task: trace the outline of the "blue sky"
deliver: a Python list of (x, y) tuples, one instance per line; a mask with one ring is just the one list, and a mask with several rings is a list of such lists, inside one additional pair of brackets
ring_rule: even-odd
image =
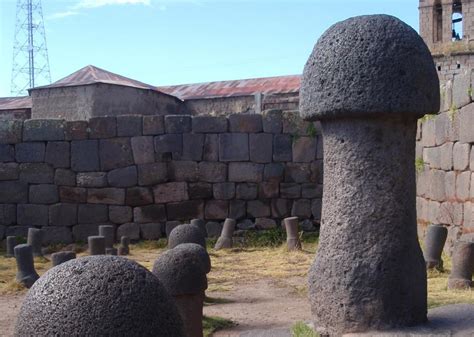
[[(89, 64), (153, 85), (165, 85), (295, 74), (301, 73), (306, 60), (319, 36), (333, 23), (355, 15), (384, 13), (396, 16), (418, 30), (418, 0), (412, 0), (255, 0), (251, 1), (197, 0), (42, 0), (52, 81), (57, 80)], [(0, 96), (10, 96), (11, 69), (16, 5), (16, 0), (0, 0)]]

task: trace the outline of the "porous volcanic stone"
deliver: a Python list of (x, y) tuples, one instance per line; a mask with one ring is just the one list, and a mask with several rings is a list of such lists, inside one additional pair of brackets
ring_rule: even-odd
[(420, 117), (425, 114), (439, 111), (440, 103), (439, 81), (429, 49), (415, 30), (398, 19), (387, 15), (371, 15), (351, 18), (333, 25), (319, 39), (305, 66), (301, 82), (300, 97), (300, 116), (307, 120), (312, 120), (339, 117), (358, 117), (383, 114), (415, 116)]
[(316, 329), (322, 335), (335, 335), (426, 323), (427, 303), (426, 272), (424, 260), (417, 238), (416, 218), (415, 147), (417, 119), (427, 113), (436, 113), (439, 109), (439, 81), (430, 52), (419, 35), (405, 23), (391, 16), (376, 15), (352, 18), (332, 26), (318, 41), (305, 67), (300, 92), (300, 115), (307, 121), (321, 120), (324, 155), (324, 189), (320, 241), (315, 260), (309, 273), (309, 287), (311, 307)]
[(201, 228), (197, 226), (188, 224), (185, 224), (178, 226), (172, 230), (169, 236), (168, 241), (168, 248), (173, 248), (180, 244), (185, 243), (195, 243), (200, 245), (204, 248), (206, 247), (206, 243), (204, 234)]
[(448, 233), (447, 227), (440, 225), (429, 225), (427, 229), (424, 244), (425, 242), (424, 258), (428, 269), (436, 268), (443, 269), (443, 261), (441, 257), (444, 246)]
[(193, 243), (182, 243), (173, 248), (175, 250), (184, 250), (187, 252), (196, 256), (196, 258), (200, 259), (204, 270), (206, 274), (210, 272), (211, 268), (211, 262), (210, 257), (206, 250), (201, 245)]
[(91, 256), (72, 260), (51, 269), (42, 276), (27, 294), (19, 313), (15, 329), (15, 336), (69, 336), (72, 332), (78, 336), (143, 336), (180, 337), (184, 336), (181, 319), (173, 301), (159, 280), (138, 263), (124, 258), (113, 256)]

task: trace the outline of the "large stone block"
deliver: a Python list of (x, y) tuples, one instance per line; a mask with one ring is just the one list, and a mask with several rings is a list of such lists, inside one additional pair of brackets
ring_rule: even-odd
[[(78, 207), (78, 224), (91, 224), (104, 222), (108, 222), (108, 209), (107, 205), (81, 204)], [(94, 234), (95, 236), (98, 232)]]
[(206, 161), (218, 161), (219, 159), (219, 135), (217, 134), (206, 134), (205, 136), (203, 154), (203, 160)]
[(441, 148), (439, 147), (428, 147), (423, 149), (423, 162), (431, 167), (431, 168), (436, 169), (440, 169), (441, 165)]
[(116, 117), (117, 121), (117, 134), (119, 137), (124, 136), (138, 136), (142, 135), (142, 116), (138, 115), (123, 115)]
[(242, 200), (231, 200), (229, 203), (229, 218), (239, 220), (237, 219), (242, 219), (246, 217), (246, 202)]
[(474, 143), (474, 128), (472, 127), (474, 124), (474, 104), (470, 104), (460, 110), (459, 117), (459, 139), (461, 143)]
[(428, 221), (431, 223), (439, 223), (440, 219), (439, 221), (440, 209), (441, 203), (436, 201), (429, 201), (427, 206), (428, 208)]
[(160, 223), (144, 223), (146, 224), (141, 224), (139, 225), (140, 229), (140, 235), (142, 239), (147, 240), (156, 240), (160, 239), (162, 231), (162, 224)]
[(232, 182), (260, 182), (263, 180), (263, 176), (264, 164), (258, 164), (242, 162), (243, 163), (230, 163), (229, 166), (228, 180)]
[(125, 204), (127, 205), (134, 206), (139, 206), (143, 205), (152, 204), (153, 202), (153, 196), (150, 188), (142, 187), (132, 187), (127, 189), (126, 194)]
[(441, 146), (440, 147), (440, 168), (447, 171), (452, 170), (453, 166), (453, 145), (455, 145), (451, 142), (447, 142)]
[[(459, 201), (467, 201), (470, 197), (470, 186), (471, 172), (469, 171), (464, 171), (466, 172), (459, 173), (456, 178), (456, 196)], [(443, 200), (435, 199), (441, 201)]]
[(175, 203), (170, 203), (166, 205), (168, 219), (173, 220), (185, 220), (189, 221), (189, 220), (194, 218), (198, 218), (202, 219), (204, 216), (204, 202), (200, 200), (191, 200)]
[(65, 129), (65, 120), (57, 120), (49, 119), (45, 120), (39, 119), (31, 119), (29, 120), (25, 120), (23, 126), (23, 141), (50, 141), (65, 140), (64, 128)]
[(311, 180), (311, 168), (310, 164), (291, 163), (287, 163), (285, 170), (285, 182), (292, 183), (290, 182), (303, 183), (310, 182)]
[(112, 138), (117, 136), (117, 124), (116, 117), (110, 116), (103, 117), (94, 117), (89, 119), (89, 136), (91, 139)]
[(115, 169), (107, 173), (107, 178), (109, 186), (118, 187), (129, 187), (137, 185), (137, 170), (136, 166), (129, 166), (127, 167)]
[(248, 200), (252, 200), (257, 198), (258, 192), (257, 184), (253, 183), (238, 183), (236, 187), (236, 191), (235, 196), (237, 199)]
[[(457, 170), (462, 171), (468, 169), (469, 165), (469, 159), (471, 147), (470, 144), (469, 144), (458, 142), (454, 143), (453, 152), (453, 164), (454, 170)], [(473, 127), (474, 129), (474, 124)]]
[(187, 133), (192, 131), (192, 120), (191, 116), (187, 115), (168, 115), (166, 116), (165, 117), (165, 129), (166, 133), (172, 134), (177, 133)]
[(142, 186), (154, 185), (160, 183), (166, 182), (168, 179), (168, 170), (167, 163), (161, 162), (153, 163), (138, 165), (138, 184)]
[(452, 103), (455, 108), (460, 108), (470, 103), (472, 98), (470, 97), (471, 91), (471, 69), (461, 74), (457, 74), (454, 78), (452, 90), (452, 95), (453, 101)]
[(293, 140), (292, 147), (293, 162), (298, 163), (309, 163), (316, 159), (317, 137), (300, 137)]
[(309, 122), (304, 121), (299, 115), (299, 111), (285, 111), (283, 114), (283, 133), (292, 135), (297, 136), (305, 136), (309, 135), (309, 130), (311, 133), (320, 134), (320, 130), (316, 127), (316, 123), (311, 127)]
[(37, 204), (53, 204), (58, 202), (59, 198), (58, 187), (52, 184), (42, 184), (38, 185), (30, 185), (29, 194), (29, 202)]
[(140, 239), (140, 225), (137, 223), (127, 223), (120, 225), (117, 229), (117, 234), (116, 232), (117, 237), (127, 236), (131, 240), (136, 241)]
[(262, 123), (262, 116), (259, 114), (244, 114), (241, 113), (237, 114), (233, 114), (228, 117), (229, 123), (229, 128), (230, 132), (243, 133), (255, 133), (262, 132), (263, 128)]
[(17, 180), (19, 176), (19, 166), (17, 163), (11, 162), (9, 163), (0, 163), (0, 181), (11, 180)]
[(474, 171), (474, 146), (471, 147), (470, 158), (470, 170), (473, 171)]
[(278, 198), (279, 194), (279, 182), (275, 181), (271, 181), (273, 182), (264, 182), (259, 184), (258, 192), (258, 197), (262, 199)]
[(78, 217), (77, 204), (59, 203), (49, 207), (49, 224), (52, 226), (72, 226), (78, 223)]
[(7, 226), (12, 225), (16, 223), (17, 216), (16, 215), (16, 205), (12, 204), (0, 204), (0, 225), (5, 226)]
[(434, 119), (428, 119), (423, 122), (422, 127), (422, 145), (425, 147), (432, 147), (436, 145), (436, 138), (435, 123)]
[(213, 192), (212, 184), (208, 183), (200, 182), (196, 182), (198, 183), (189, 183), (188, 186), (188, 194), (190, 199), (207, 199), (212, 198)]
[(73, 243), (72, 236), (72, 232), (70, 228), (66, 227), (60, 227), (48, 226), (42, 228), (42, 241), (43, 245), (67, 244)]
[(78, 172), (93, 171), (97, 171), (100, 169), (99, 162), (99, 144), (97, 140), (84, 140), (80, 141), (71, 141), (71, 167), (74, 171)]
[(206, 232), (208, 233), (208, 237), (214, 238), (219, 237), (222, 231), (223, 225), (222, 223), (216, 222), (207, 222), (206, 225)]
[(249, 141), (250, 161), (258, 163), (268, 163), (272, 162), (273, 154), (273, 135), (266, 133), (262, 133), (258, 134), (249, 134)]
[(254, 200), (252, 201), (248, 201), (247, 204), (247, 215), (252, 218), (270, 217), (271, 213), (270, 202), (269, 200)]
[(440, 170), (431, 170), (429, 174), (429, 191), (428, 196), (433, 200), (440, 201), (444, 201), (446, 196), (445, 189), (445, 172)]
[(229, 209), (229, 202), (225, 200), (208, 200), (210, 201), (206, 201), (204, 214), (206, 219), (215, 220), (222, 220), (228, 217)]
[(134, 164), (133, 156), (129, 138), (115, 138), (113, 139), (101, 139), (99, 144), (100, 162), (102, 170), (110, 170), (114, 169), (129, 166)]
[(282, 198), (295, 199), (300, 198), (301, 196), (301, 185), (296, 183), (280, 183), (280, 195)]
[(228, 133), (224, 134), (219, 134), (219, 161), (245, 161), (249, 160), (249, 147), (248, 134), (234, 133)]
[(223, 182), (225, 183), (217, 183), (213, 184), (213, 195), (215, 199), (228, 200), (233, 199), (235, 195), (235, 183), (227, 182)]
[(452, 171), (450, 171), (445, 173), (445, 194), (447, 199), (450, 200), (455, 200), (456, 198), (456, 172)]
[(49, 164), (41, 163), (21, 163), (20, 166), (20, 179), (22, 182), (33, 183), (37, 183), (39, 184), (44, 183), (46, 184), (54, 182), (54, 170)]
[(291, 213), (292, 216), (295, 216), (302, 219), (306, 219), (310, 218), (312, 214), (311, 205), (311, 201), (308, 199), (298, 199), (293, 202)]
[(175, 181), (179, 181), (194, 182), (198, 180), (199, 173), (198, 166), (197, 162), (191, 161), (172, 161), (169, 165), (169, 172), (170, 180)]
[(279, 162), (292, 161), (292, 137), (288, 134), (277, 134), (274, 136), (273, 147), (273, 161)]
[(199, 181), (208, 182), (222, 182), (226, 181), (227, 177), (227, 164), (216, 162), (200, 162), (198, 166), (199, 172)]
[(203, 152), (204, 142), (205, 135), (201, 134), (196, 134), (185, 133), (183, 136), (183, 150), (181, 156), (181, 160), (188, 160), (201, 161), (203, 156)]
[(0, 124), (0, 144), (14, 144), (22, 142), (22, 137), (23, 121), (19, 120), (3, 120)]
[(260, 230), (267, 230), (272, 229), (277, 227), (276, 221), (274, 219), (266, 218), (256, 218), (255, 221), (255, 227)]
[(164, 120), (163, 116), (143, 116), (143, 135), (156, 135), (163, 134), (165, 130), (164, 127)]
[(140, 164), (153, 163), (155, 160), (155, 154), (153, 140), (153, 136), (142, 136), (138, 137), (131, 137), (131, 144), (134, 162), (136, 164)]
[(29, 227), (30, 228), (32, 228), (32, 226), (7, 226), (5, 232), (5, 236), (10, 236), (23, 237), (25, 240), (27, 237)]
[(87, 196), (87, 202), (93, 204), (102, 204), (119, 205), (123, 205), (125, 202), (125, 190), (120, 188), (92, 188), (88, 189)]
[(16, 181), (0, 181), (0, 203), (26, 203), (28, 200), (28, 184), (22, 182)]
[(92, 223), (88, 224), (82, 224), (76, 225), (72, 227), (73, 240), (76, 242), (81, 242), (86, 243), (89, 236), (93, 236), (98, 235), (99, 230), (99, 226), (104, 225), (112, 225), (109, 223)]
[(435, 117), (434, 125), (435, 129), (435, 142), (437, 146), (441, 145), (448, 141), (448, 133), (450, 126), (450, 120), (448, 116), (448, 113), (441, 113)]
[(131, 222), (133, 218), (133, 215), (132, 208), (128, 206), (109, 206), (109, 217), (110, 221), (116, 224), (121, 224)]
[(321, 219), (322, 209), (322, 199), (313, 199), (311, 203), (311, 211), (314, 218), (314, 219), (319, 220)]
[(48, 142), (46, 147), (45, 162), (51, 164), (55, 168), (70, 168), (70, 142)]
[(107, 186), (107, 174), (104, 172), (87, 172), (83, 173), (78, 173), (76, 177), (77, 182), (77, 186), (84, 187), (103, 187)]
[(228, 131), (228, 122), (225, 116), (196, 116), (192, 118), (192, 128), (193, 132), (198, 133), (223, 133)]
[(70, 203), (85, 203), (87, 200), (87, 190), (84, 188), (78, 187), (74, 187), (63, 186), (59, 187), (59, 192), (60, 200), (61, 202)]
[(454, 226), (461, 226), (463, 219), (463, 204), (456, 202), (442, 202), (439, 209), (439, 214), (438, 221), (443, 224)]
[(316, 161), (311, 163), (311, 182), (316, 182), (320, 184), (324, 183), (323, 182), (324, 170), (323, 160), (318, 160)]
[(321, 198), (322, 196), (323, 186), (322, 184), (312, 183), (305, 183), (307, 184), (302, 184), (301, 192), (302, 198), (312, 199), (317, 198)]
[(88, 122), (86, 121), (66, 121), (64, 130), (65, 136), (65, 140), (83, 140), (88, 139)]
[(155, 152), (160, 153), (176, 153), (180, 154), (182, 152), (183, 144), (182, 134), (165, 134), (154, 137)]
[(262, 113), (263, 132), (268, 133), (281, 133), (283, 124), (282, 119), (282, 111), (280, 110), (267, 110)]
[(284, 177), (284, 168), (285, 168), (284, 164), (280, 163), (273, 163), (269, 164), (266, 164), (264, 168), (264, 181), (268, 181), (272, 182), (274, 181), (278, 182), (283, 181)]
[(45, 144), (42, 142), (26, 142), (20, 143), (15, 145), (16, 161), (19, 162), (43, 162), (45, 158)]
[(134, 217), (134, 221), (140, 223), (146, 223), (159, 222), (166, 221), (166, 213), (164, 205), (146, 205), (148, 206), (135, 207), (133, 210)]
[(154, 194), (155, 203), (163, 203), (183, 201), (189, 199), (188, 195), (187, 186), (186, 182), (172, 182), (156, 185), (153, 190)]
[(5, 144), (0, 144), (0, 163), (5, 162), (10, 162), (15, 161), (15, 152), (14, 147), (13, 145)]
[(25, 226), (35, 226), (39, 227), (48, 225), (48, 206), (44, 205), (26, 204), (17, 204), (17, 224)]

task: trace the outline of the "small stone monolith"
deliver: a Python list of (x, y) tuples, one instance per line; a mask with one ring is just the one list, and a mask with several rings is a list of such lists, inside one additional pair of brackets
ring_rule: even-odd
[(14, 253), (16, 260), (17, 265), (17, 269), (16, 280), (20, 283), (29, 288), (34, 284), (39, 277), (34, 267), (33, 252), (31, 245), (27, 244), (22, 244), (14, 246)]
[(105, 255), (105, 237), (101, 236), (89, 236), (88, 239), (88, 247), (89, 255)]
[(235, 228), (236, 222), (234, 219), (226, 218), (221, 233), (221, 234), (216, 243), (214, 249), (218, 250), (232, 248), (233, 246), (233, 235)]
[(333, 25), (318, 40), (304, 68), (300, 91), (300, 116), (306, 121), (321, 121), (324, 157), (324, 176), (320, 240), (317, 253), (309, 274), (309, 289), (313, 318), (317, 331), (324, 335), (338, 336), (345, 333), (387, 329), (425, 323), (427, 318), (426, 267), (418, 241), (416, 224), (415, 141), (417, 119), (425, 114), (439, 111), (440, 101), (439, 80), (430, 51), (415, 30), (395, 17), (384, 15), (371, 15), (351, 18)]
[(183, 324), (175, 303), (160, 281), (145, 268), (137, 263), (123, 257), (99, 255), (83, 257), (69, 261), (47, 271), (27, 293), (17, 318), (14, 336), (131, 336), (184, 337)]
[(447, 228), (445, 226), (437, 224), (433, 224), (428, 226), (424, 242), (424, 257), (427, 269), (434, 269), (432, 268), (442, 269), (443, 267), (442, 252), (447, 238), (448, 232)]
[(113, 247), (109, 248), (106, 248), (105, 253), (107, 255), (111, 255), (115, 256), (118, 255), (118, 249)]
[(15, 236), (7, 236), (6, 241), (6, 257), (14, 257), (14, 247), (15, 247), (17, 243), (16, 238)]
[(33, 255), (33, 256), (38, 257), (43, 256), (42, 250), (43, 232), (41, 229), (33, 228), (29, 228), (28, 231), (27, 240), (27, 244), (28, 244), (32, 247)]
[(72, 251), (61, 251), (59, 252), (58, 252), (51, 254), (51, 258), (52, 266), (54, 267), (58, 265), (68, 261), (76, 258), (76, 253)]
[(284, 219), (284, 221), (287, 237), (287, 248), (289, 251), (300, 250), (302, 248), (300, 240), (298, 234), (298, 217), (289, 217)]
[(105, 239), (105, 247), (108, 248), (112, 248), (115, 242), (115, 230), (114, 226), (110, 225), (100, 225), (99, 228), (99, 236), (103, 236)]
[(122, 236), (120, 241), (120, 245), (118, 248), (118, 255), (123, 256), (129, 255), (130, 254), (130, 250), (129, 246), (130, 242), (130, 238), (127, 236)]
[(474, 242), (462, 241), (456, 241), (453, 251), (452, 258), (452, 266), (450, 275), (448, 278), (448, 289), (469, 289), (472, 285), (472, 275), (474, 271)]
[(168, 241), (168, 248), (173, 248), (180, 244), (185, 243), (195, 243), (201, 245), (204, 249), (206, 246), (206, 240), (203, 231), (198, 227), (194, 225), (188, 224), (184, 224), (178, 226), (172, 230), (169, 236)]
[(161, 254), (154, 263), (152, 272), (157, 277), (174, 299), (184, 323), (186, 337), (203, 337), (203, 331), (202, 321), (203, 317), (203, 303), (207, 286), (206, 267), (203, 263), (203, 258), (192, 249), (184, 247), (170, 249)]

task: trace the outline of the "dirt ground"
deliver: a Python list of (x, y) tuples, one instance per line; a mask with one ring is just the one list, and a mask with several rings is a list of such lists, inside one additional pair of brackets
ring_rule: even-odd
[[(230, 319), (237, 324), (230, 329), (218, 331), (212, 335), (217, 337), (238, 336), (241, 332), (249, 330), (282, 327), (287, 327), (298, 321), (310, 320), (310, 307), (305, 295), (295, 290), (295, 286), (300, 286), (307, 281), (302, 277), (295, 277), (284, 281), (268, 279), (259, 280), (250, 284), (244, 284), (230, 291), (216, 292), (207, 292), (207, 296), (224, 303), (208, 305), (204, 306), (204, 314)], [(24, 294), (14, 294), (0, 295), (0, 337), (12, 337), (16, 317), (20, 308)]]

